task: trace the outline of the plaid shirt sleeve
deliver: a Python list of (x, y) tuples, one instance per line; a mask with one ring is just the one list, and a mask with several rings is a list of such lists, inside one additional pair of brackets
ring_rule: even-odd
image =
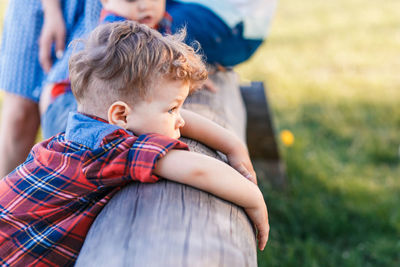
[(177, 140), (156, 134), (144, 135), (138, 137), (130, 135), (122, 130), (117, 130), (105, 137), (98, 146), (92, 149), (82, 144), (66, 141), (63, 134), (37, 144), (33, 149), (25, 163), (18, 168), (0, 182), (0, 266), (69, 266), (74, 263), (80, 250), (88, 230), (94, 219), (104, 206), (123, 185), (133, 181), (148, 182), (156, 182), (159, 178), (152, 174), (156, 161), (172, 149), (187, 149), (187, 145)]
[[(114, 153), (108, 153), (107, 157), (102, 156), (101, 158), (91, 155), (88, 156), (96, 160), (91, 161), (83, 168), (83, 172), (90, 181), (100, 187), (119, 186), (123, 185), (132, 181), (137, 181), (145, 183), (152, 183), (158, 181), (160, 178), (152, 173), (155, 167), (157, 160), (165, 156), (168, 151), (172, 149), (184, 149), (188, 150), (188, 146), (181, 141), (157, 134), (152, 134), (142, 135), (138, 137), (130, 136), (125, 138), (123, 142), (115, 143), (111, 140), (115, 138), (115, 133), (106, 137), (104, 143), (101, 147), (106, 149), (109, 145), (114, 146)], [(102, 151), (95, 151), (93, 153), (102, 155)]]
[(152, 173), (156, 165), (156, 161), (165, 156), (168, 151), (172, 149), (184, 149), (188, 150), (188, 146), (184, 143), (177, 140), (160, 135), (156, 134), (149, 135), (144, 135), (140, 136), (133, 146), (130, 152), (129, 158), (132, 163), (130, 166), (130, 175), (136, 180), (143, 182), (155, 182), (160, 178)]

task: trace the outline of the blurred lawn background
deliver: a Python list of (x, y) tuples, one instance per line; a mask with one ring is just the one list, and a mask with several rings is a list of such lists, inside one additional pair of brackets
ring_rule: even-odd
[(400, 177), (399, 154), (400, 135), (400, 0), (369, 1), (361, 0), (312, 0), (300, 1), (280, 0), (276, 16), (272, 26), (269, 39), (251, 60), (236, 69), (245, 80), (262, 80), (267, 83), (269, 100), (272, 107), (277, 132), (287, 128), (295, 135), (295, 144), (290, 147), (281, 146), (281, 151), (287, 166), (288, 176), (287, 187), (284, 191), (275, 189), (268, 184), (263, 184), (263, 190), (269, 209), (271, 230), (269, 242), (265, 252), (259, 253), (259, 266), (400, 266)]
[[(268, 95), (277, 132), (287, 128), (295, 135), (294, 146), (280, 148), (287, 167), (288, 176), (287, 187), (283, 190), (276, 189), (267, 182), (261, 184), (269, 209), (271, 230), (269, 242), (264, 252), (259, 252), (259, 266), (400, 266), (400, 185), (399, 181), (400, 107), (400, 0), (369, 1), (363, 0), (310, 0), (300, 1), (280, 0), (268, 41), (259, 50), (251, 60), (236, 68), (243, 80), (262, 80), (268, 85)], [(4, 15), (5, 0), (0, 0), (0, 17)]]

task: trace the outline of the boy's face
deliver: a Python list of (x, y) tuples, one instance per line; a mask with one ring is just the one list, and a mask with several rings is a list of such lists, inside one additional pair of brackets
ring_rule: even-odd
[(149, 133), (158, 133), (176, 139), (180, 137), (180, 129), (185, 124), (180, 114), (181, 107), (189, 92), (189, 84), (182, 81), (176, 81), (168, 79), (162, 79), (152, 89), (151, 100), (144, 100), (134, 105), (131, 111), (127, 117), (127, 129), (138, 135)]
[(165, 11), (166, 0), (102, 0), (103, 7), (107, 10), (130, 20), (136, 21), (146, 25), (153, 28), (161, 21), (164, 15)]

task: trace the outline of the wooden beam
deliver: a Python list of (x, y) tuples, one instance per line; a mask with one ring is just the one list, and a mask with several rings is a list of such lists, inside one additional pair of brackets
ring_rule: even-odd
[[(96, 219), (89, 232), (75, 266), (212, 266), (257, 266), (256, 242), (254, 230), (243, 209), (204, 192), (184, 185), (166, 181), (161, 181), (154, 184), (146, 184), (134, 183), (126, 187), (113, 197)], [(211, 78), (219, 88), (216, 94), (203, 90), (191, 96), (185, 104), (185, 107), (201, 114), (235, 132), (244, 139), (245, 135), (245, 108), (240, 94), (236, 74), (232, 72), (219, 72)], [(209, 155), (224, 161), (224, 156), (193, 140), (185, 139), (191, 150)]]

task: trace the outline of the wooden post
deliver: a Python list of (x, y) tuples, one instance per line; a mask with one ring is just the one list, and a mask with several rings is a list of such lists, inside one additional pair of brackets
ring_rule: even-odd
[[(134, 183), (126, 187), (113, 197), (96, 219), (89, 232), (75, 266), (210, 266), (257, 266), (256, 243), (254, 230), (243, 209), (199, 190), (183, 185), (164, 180), (153, 184), (146, 184)], [(232, 72), (218, 73), (211, 78), (220, 89), (216, 94), (204, 90), (200, 91), (189, 97), (185, 107), (209, 118), (223, 126), (237, 133), (241, 138), (245, 139), (245, 110), (238, 85), (236, 74)], [(185, 139), (192, 150), (224, 160), (224, 156), (192, 140)]]

